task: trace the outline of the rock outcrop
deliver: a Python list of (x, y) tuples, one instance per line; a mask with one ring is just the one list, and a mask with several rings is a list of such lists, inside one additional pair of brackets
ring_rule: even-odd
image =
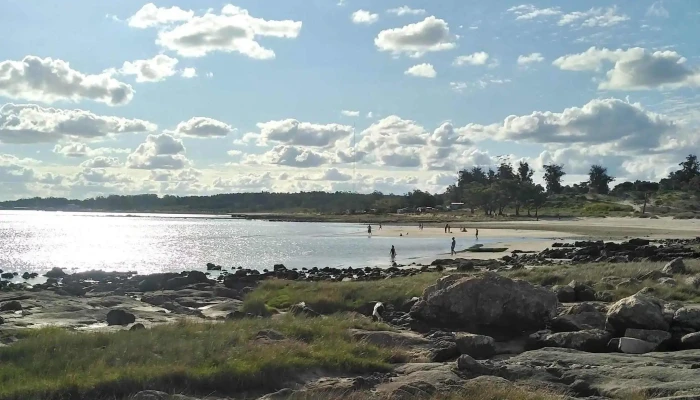
[(497, 337), (507, 337), (522, 336), (524, 332), (531, 332), (543, 329), (556, 314), (558, 304), (557, 295), (545, 288), (533, 285), (524, 281), (513, 280), (493, 273), (486, 273), (481, 275), (466, 277), (455, 275), (443, 277), (434, 285), (426, 288), (421, 299), (411, 308), (410, 316), (429, 325)]
[(626, 330), (631, 328), (635, 329), (656, 330), (669, 331), (669, 324), (664, 316), (663, 309), (663, 305), (659, 300), (640, 294), (637, 294), (623, 299), (610, 306), (607, 315), (607, 323), (610, 329), (621, 335), (625, 333)]

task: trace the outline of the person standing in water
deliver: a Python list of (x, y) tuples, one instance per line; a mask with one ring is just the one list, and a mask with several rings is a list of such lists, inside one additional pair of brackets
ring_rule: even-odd
[(455, 246), (456, 248), (456, 241), (455, 237), (452, 238), (451, 249), (451, 254), (452, 256), (456, 255)]
[(392, 245), (390, 252), (391, 262), (395, 261), (396, 255), (397, 254), (394, 246)]
[(367, 231), (369, 236), (373, 235), (372, 234), (372, 230), (371, 225), (368, 225)]

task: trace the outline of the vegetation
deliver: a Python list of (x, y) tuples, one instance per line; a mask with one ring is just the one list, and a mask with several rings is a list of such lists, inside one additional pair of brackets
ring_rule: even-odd
[(591, 165), (587, 182), (564, 186), (562, 180), (566, 173), (564, 164), (550, 164), (543, 167), (544, 186), (535, 183), (532, 178), (536, 172), (527, 162), (520, 161), (515, 167), (505, 158), (495, 169), (476, 166), (459, 171), (454, 184), (440, 195), (417, 190), (401, 195), (380, 193), (362, 194), (345, 192), (257, 193), (241, 193), (183, 197), (167, 195), (162, 197), (153, 194), (99, 197), (82, 200), (70, 200), (63, 198), (34, 198), (0, 203), (0, 208), (21, 208), (51, 210), (83, 210), (137, 212), (159, 211), (164, 212), (251, 213), (285, 213), (303, 215), (304, 220), (329, 220), (331, 214), (359, 214), (367, 216), (362, 222), (386, 218), (386, 214), (393, 214), (402, 209), (426, 211), (425, 218), (431, 220), (449, 219), (454, 214), (440, 215), (432, 214), (435, 207), (445, 209), (453, 203), (463, 203), (470, 217), (480, 214), (489, 218), (508, 216), (516, 217), (525, 216), (537, 218), (541, 215), (554, 216), (587, 216), (632, 215), (634, 211), (644, 214), (673, 215), (700, 212), (700, 163), (695, 155), (689, 155), (679, 165), (680, 169), (658, 182), (637, 181), (620, 183), (611, 189), (610, 185), (615, 180), (602, 165)]
[[(144, 389), (207, 395), (236, 393), (243, 391), (264, 389), (270, 391), (283, 387), (285, 381), (303, 371), (325, 371), (331, 373), (362, 373), (387, 370), (392, 360), (400, 360), (402, 355), (391, 349), (382, 349), (363, 343), (354, 342), (346, 331), (350, 328), (376, 329), (385, 327), (346, 315), (321, 319), (285, 317), (277, 319), (255, 319), (219, 324), (181, 323), (139, 331), (122, 331), (115, 333), (76, 333), (56, 328), (20, 331), (21, 340), (10, 347), (0, 347), (0, 399), (79, 399), (120, 398)], [(257, 333), (272, 329), (286, 336), (287, 340), (256, 340)]]

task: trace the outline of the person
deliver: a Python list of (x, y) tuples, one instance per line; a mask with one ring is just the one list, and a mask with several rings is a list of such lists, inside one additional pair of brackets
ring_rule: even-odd
[(372, 234), (372, 230), (371, 225), (368, 225), (367, 231), (369, 236), (373, 235)]
[(456, 254), (455, 249), (456, 245), (456, 241), (455, 237), (452, 238), (451, 249), (451, 255), (454, 256)]
[(475, 232), (476, 238), (477, 241), (479, 237), (479, 230), (477, 227)]
[(382, 224), (380, 221), (379, 226), (379, 230), (382, 230)]
[(394, 246), (392, 245), (390, 252), (391, 259), (392, 263), (395, 259), (397, 254)]
[(446, 224), (444, 230), (446, 234), (447, 232), (449, 225), (450, 224)]

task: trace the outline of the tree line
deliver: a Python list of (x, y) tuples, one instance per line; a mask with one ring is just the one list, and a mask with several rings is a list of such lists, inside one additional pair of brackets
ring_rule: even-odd
[(562, 181), (566, 174), (563, 164), (550, 164), (543, 167), (543, 185), (533, 182), (534, 170), (527, 162), (520, 161), (516, 166), (504, 160), (495, 169), (478, 167), (466, 168), (458, 172), (455, 184), (449, 186), (443, 194), (433, 194), (419, 190), (400, 195), (377, 192), (366, 194), (347, 192), (325, 192), (275, 193), (271, 192), (218, 194), (210, 196), (180, 196), (166, 195), (161, 197), (155, 194), (102, 196), (81, 200), (71, 200), (64, 198), (31, 198), (12, 201), (0, 202), (0, 208), (20, 208), (58, 210), (73, 208), (110, 211), (149, 211), (238, 213), (253, 212), (306, 212), (329, 213), (360, 212), (393, 213), (402, 208), (435, 207), (457, 203), (461, 203), (473, 212), (480, 210), (487, 215), (503, 215), (508, 208), (518, 216), (524, 214), (538, 216), (541, 208), (554, 196), (588, 194), (631, 195), (646, 201), (649, 196), (660, 191), (687, 191), (700, 192), (700, 164), (697, 157), (691, 154), (679, 164), (680, 168), (658, 182), (640, 181), (620, 183), (611, 189), (610, 185), (615, 180), (602, 165), (591, 165), (587, 181), (571, 185), (563, 185)]

